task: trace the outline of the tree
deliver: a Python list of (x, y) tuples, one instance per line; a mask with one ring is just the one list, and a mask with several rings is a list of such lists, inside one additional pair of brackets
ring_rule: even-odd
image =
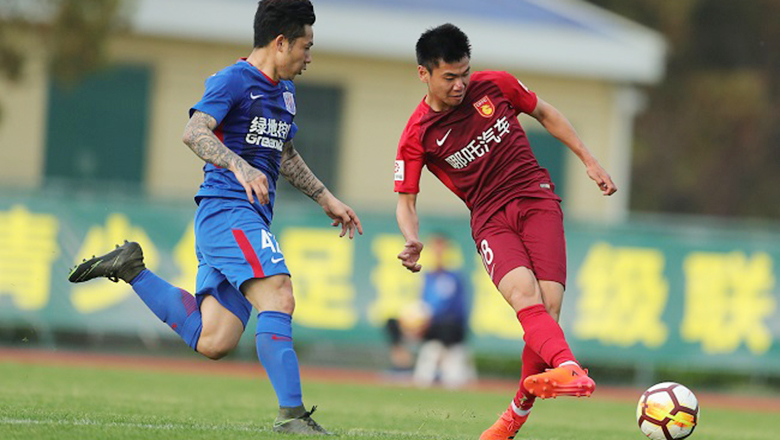
[[(110, 36), (126, 28), (126, 19), (129, 2), (121, 0), (0, 0), (0, 79), (15, 82), (21, 80), (24, 74), (25, 56), (25, 42), (17, 37), (27, 34), (36, 36), (36, 44), (40, 44), (47, 49), (48, 64), (53, 77), (59, 81), (73, 82), (85, 74), (104, 66), (106, 62), (106, 47)], [(0, 103), (0, 121), (2, 117), (2, 108)]]
[(658, 30), (665, 36), (670, 48), (667, 75), (662, 83), (647, 90), (650, 105), (637, 121), (632, 178), (631, 210), (642, 211), (780, 218), (780, 113), (780, 27), (776, 25), (780, 10), (780, 0), (756, 0), (748, 2), (736, 2), (728, 0), (680, 0), (670, 1), (644, 0), (589, 0), (594, 3)]

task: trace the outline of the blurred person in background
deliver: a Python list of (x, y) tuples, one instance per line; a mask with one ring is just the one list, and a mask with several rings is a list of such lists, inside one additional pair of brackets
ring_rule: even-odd
[(258, 5), (254, 22), (254, 47), (249, 56), (207, 78), (203, 98), (190, 109), (190, 118), (182, 139), (204, 162), (204, 180), (195, 198), (198, 207), (195, 216), (196, 252), (199, 261), (196, 296), (169, 284), (144, 267), (142, 249), (137, 243), (129, 242), (109, 253), (78, 265), (69, 276), (70, 282), (82, 282), (98, 277), (127, 281), (149, 308), (196, 351), (211, 359), (223, 358), (236, 347), (249, 319), (253, 306), (257, 311), (256, 346), (259, 359), (266, 371), (278, 398), (279, 412), (273, 426), (274, 431), (313, 435), (328, 434), (303, 406), (298, 359), (293, 347), (291, 319), (295, 304), (289, 271), (278, 243), (270, 230), (278, 176), (282, 175), (295, 187), (319, 204), (335, 226), (341, 226), (341, 236), (363, 233), (360, 221), (352, 209), (333, 196), (309, 168), (294, 148), (293, 139), (298, 129), (293, 120), (296, 113), (294, 77), (302, 73), (310, 62), (315, 14), (310, 0), (261, 0)]
[(401, 326), (401, 321), (400, 317), (393, 317), (386, 320), (384, 328), (390, 348), (389, 354), (391, 367), (389, 373), (394, 376), (402, 377), (412, 373), (414, 364), (414, 356), (407, 336)]
[(450, 241), (444, 233), (436, 233), (429, 236), (428, 245), (432, 258), (432, 269), (425, 272), (421, 301), (428, 313), (429, 318), (422, 334), (422, 343), (418, 353), (413, 376), (416, 385), (424, 387), (433, 385), (437, 380), (446, 388), (459, 388), (475, 378), (476, 374), (467, 348), (465, 344), (468, 330), (469, 302), (467, 288), (461, 273), (448, 268), (445, 263), (445, 255), (451, 245)]
[(471, 73), (470, 67), (471, 47), (467, 36), (453, 24), (446, 24), (423, 32), (416, 45), (419, 78), (427, 87), (427, 93), (410, 118), (399, 142), (395, 165), (395, 190), (399, 195), (396, 213), (399, 227), (406, 240), (405, 247), (398, 257), (411, 272), (421, 271), (419, 260), (423, 246), (419, 239), (419, 223), (416, 207), (421, 172), (424, 165), (466, 203), (471, 212), (472, 236), (488, 273), (501, 294), (513, 309), (525, 333), (520, 386), (509, 406), (496, 422), (481, 435), (481, 440), (512, 439), (526, 421), (536, 398), (548, 398), (565, 395), (590, 396), (596, 385), (573, 355), (558, 322), (566, 278), (566, 260), (562, 210), (548, 171), (539, 166), (517, 117), (521, 112), (530, 115), (574, 153), (584, 163), (587, 174), (605, 195), (612, 195), (617, 189), (611, 178), (589, 151), (565, 117), (508, 73), (489, 71)]

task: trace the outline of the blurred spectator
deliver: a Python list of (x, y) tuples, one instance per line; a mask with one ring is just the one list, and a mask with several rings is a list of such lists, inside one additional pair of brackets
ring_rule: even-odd
[(438, 380), (447, 388), (457, 388), (474, 379), (476, 375), (471, 358), (465, 343), (468, 330), (467, 326), (469, 311), (466, 285), (460, 273), (445, 267), (445, 255), (450, 245), (450, 240), (443, 234), (437, 233), (430, 236), (428, 245), (432, 259), (429, 271), (425, 273), (421, 304), (414, 306), (418, 309), (417, 316), (427, 316), (426, 324), (417, 329), (422, 336), (422, 340), (414, 370), (414, 382), (419, 386), (430, 386)]
[(414, 365), (414, 357), (407, 340), (402, 330), (399, 318), (389, 318), (386, 323), (385, 328), (389, 339), (390, 347), (390, 356), (391, 368), (390, 373), (398, 374), (411, 373)]

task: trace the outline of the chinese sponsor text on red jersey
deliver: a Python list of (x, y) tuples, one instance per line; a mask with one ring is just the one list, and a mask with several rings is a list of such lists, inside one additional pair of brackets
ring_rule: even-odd
[(445, 112), (435, 112), (423, 100), (412, 114), (399, 143), (395, 166), (395, 192), (418, 193), (421, 170), (424, 165), (466, 203), (471, 212), (471, 230), (478, 230), (490, 216), (512, 199), (523, 197), (545, 198), (559, 200), (547, 170), (540, 167), (531, 149), (525, 132), (517, 119), (521, 112), (530, 113), (536, 108), (537, 96), (507, 72), (486, 71), (473, 73), (462, 104)]

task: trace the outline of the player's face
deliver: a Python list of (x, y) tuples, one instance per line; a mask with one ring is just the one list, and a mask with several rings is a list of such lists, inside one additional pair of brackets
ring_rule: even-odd
[(444, 259), (445, 253), (447, 249), (447, 241), (442, 237), (435, 236), (430, 243), (430, 249), (432, 252), (434, 262), (434, 266), (439, 269), (444, 267)]
[(304, 35), (290, 42), (286, 40), (285, 46), (282, 50), (281, 65), (279, 70), (281, 79), (291, 80), (296, 76), (301, 74), (312, 60), (311, 55), (311, 48), (314, 44), (313, 39), (313, 28), (309, 25), (305, 25), (305, 31)]
[(420, 75), (420, 79), (428, 85), (428, 92), (429, 104), (437, 111), (444, 111), (461, 104), (465, 96), (466, 91), (470, 78), (470, 60), (467, 56), (455, 63), (446, 63), (442, 61), (430, 73), (424, 66), (418, 66), (418, 70)]

